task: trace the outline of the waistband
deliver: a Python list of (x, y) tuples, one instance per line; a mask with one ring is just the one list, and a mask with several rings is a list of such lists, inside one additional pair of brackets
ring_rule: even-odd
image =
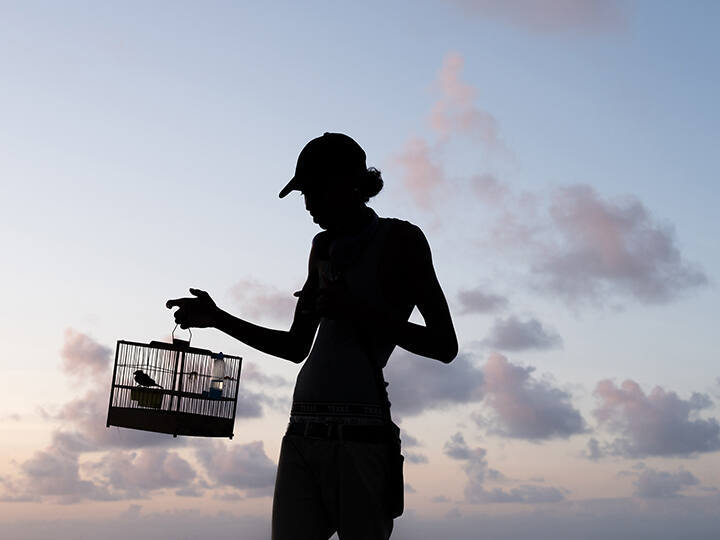
[(291, 410), (291, 419), (294, 418), (301, 420), (311, 418), (322, 418), (326, 421), (349, 419), (364, 420), (379, 420), (385, 423), (387, 416), (383, 407), (377, 404), (349, 403), (319, 402), (293, 402)]
[(286, 434), (291, 435), (296, 435), (316, 439), (360, 442), (377, 443), (391, 443), (397, 439), (397, 435), (392, 426), (386, 425), (351, 425), (335, 423), (307, 422), (289, 423)]

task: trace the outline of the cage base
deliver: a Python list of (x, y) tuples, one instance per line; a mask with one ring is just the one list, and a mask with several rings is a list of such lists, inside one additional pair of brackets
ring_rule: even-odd
[(147, 431), (177, 435), (208, 437), (233, 437), (233, 428), (234, 420), (184, 412), (158, 410), (142, 408), (110, 407), (108, 412), (107, 425)]

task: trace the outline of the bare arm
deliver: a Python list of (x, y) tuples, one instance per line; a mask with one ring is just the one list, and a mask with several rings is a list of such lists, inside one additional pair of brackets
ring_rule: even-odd
[[(174, 314), (175, 320), (182, 328), (197, 327), (213, 327), (262, 352), (297, 363), (302, 362), (308, 354), (320, 319), (311, 311), (305, 309), (303, 294), (298, 300), (292, 325), (289, 331), (271, 329), (254, 324), (234, 316), (217, 307), (207, 292), (196, 289), (189, 290), (197, 298), (184, 298), (169, 300), (166, 304), (167, 308), (180, 307)], [(302, 291), (310, 290), (314, 285), (314, 274), (310, 271)], [(311, 252), (309, 268), (313, 267), (313, 252)]]
[(396, 326), (396, 344), (409, 352), (448, 363), (456, 357), (458, 350), (457, 338), (448, 305), (434, 268), (429, 244), (421, 230), (413, 226), (403, 233), (399, 247), (403, 252), (403, 258), (406, 262), (407, 276), (406, 284), (409, 298), (420, 312), (425, 322), (425, 326), (406, 321)]

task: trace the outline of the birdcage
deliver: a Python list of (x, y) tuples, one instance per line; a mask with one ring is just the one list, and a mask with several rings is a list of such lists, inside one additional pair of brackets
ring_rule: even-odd
[(147, 344), (121, 340), (117, 342), (107, 420), (107, 425), (178, 435), (232, 438), (236, 409), (242, 358), (190, 346), (190, 340), (175, 339), (173, 331), (172, 343), (153, 341)]

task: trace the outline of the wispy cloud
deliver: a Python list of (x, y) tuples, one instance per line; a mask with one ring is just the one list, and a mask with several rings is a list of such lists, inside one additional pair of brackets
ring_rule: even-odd
[(490, 113), (482, 109), (476, 104), (477, 98), (477, 89), (462, 80), (461, 75), (464, 65), (464, 58), (459, 53), (450, 53), (445, 57), (437, 79), (437, 85), (440, 95), (438, 100), (434, 105), (430, 115), (430, 124), (437, 134), (441, 143), (456, 135), (469, 137), (490, 150), (496, 150), (503, 147), (499, 137), (498, 122)]
[(458, 432), (451, 437), (444, 445), (444, 453), (449, 457), (463, 462), (463, 470), (467, 477), (467, 483), (464, 491), (466, 501), (473, 503), (554, 503), (562, 501), (565, 497), (566, 490), (549, 486), (540, 486), (533, 484), (524, 484), (508, 489), (486, 487), (486, 482), (505, 478), (501, 472), (489, 467), (486, 456), (488, 451), (480, 447), (471, 449), (466, 443), (462, 433)]
[(519, 351), (533, 349), (550, 349), (560, 347), (562, 343), (562, 339), (557, 333), (543, 325), (539, 320), (533, 317), (523, 320), (513, 315), (505, 319), (496, 318), (489, 334), (482, 343), (502, 351)]
[(512, 26), (535, 33), (556, 33), (574, 30), (593, 33), (615, 31), (627, 25), (628, 14), (622, 2), (615, 0), (447, 0), (462, 10), (465, 14), (485, 19), (497, 20)]
[(272, 319), (284, 321), (290, 321), (293, 316), (296, 300), (293, 296), (292, 291), (282, 291), (276, 287), (252, 278), (245, 278), (238, 281), (231, 289), (232, 296), (245, 315), (255, 319)]
[[(509, 153), (500, 137), (498, 121), (492, 115), (477, 104), (478, 89), (461, 79), (464, 62), (463, 55), (453, 52), (447, 54), (437, 75), (434, 87), (438, 96), (429, 113), (429, 122), (433, 136), (431, 141), (419, 136), (410, 137), (393, 159), (402, 169), (404, 186), (415, 203), (426, 211), (432, 209), (447, 196), (448, 179), (440, 158), (445, 145), (455, 139), (468, 139), (487, 152)], [(496, 182), (488, 175), (480, 175), (473, 180), (479, 196), (501, 197), (502, 185)]]

